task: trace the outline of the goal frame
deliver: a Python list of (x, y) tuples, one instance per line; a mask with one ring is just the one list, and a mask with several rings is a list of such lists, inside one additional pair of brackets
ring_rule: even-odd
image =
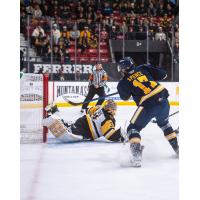
[[(43, 118), (46, 118), (47, 117), (47, 113), (45, 109), (45, 108), (48, 104), (49, 97), (48, 99), (49, 93), (49, 76), (47, 74), (43, 74)], [(43, 125), (43, 141), (44, 143), (47, 142), (47, 137), (48, 131), (47, 127), (44, 127)]]
[[(49, 75), (46, 73), (42, 74), (26, 73), (21, 77), (25, 80), (20, 81), (20, 144), (37, 143), (43, 143), (47, 142), (47, 137), (48, 131), (47, 127), (43, 126), (42, 120), (48, 116), (47, 112), (45, 109), (49, 102)], [(38, 83), (36, 82), (39, 81)]]

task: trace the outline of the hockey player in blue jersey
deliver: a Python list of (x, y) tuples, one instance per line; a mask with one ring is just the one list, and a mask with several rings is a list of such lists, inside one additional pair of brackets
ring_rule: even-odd
[(164, 135), (169, 142), (169, 143), (178, 156), (179, 152), (179, 148), (176, 134), (168, 120), (170, 107), (169, 105), (168, 98), (169, 94), (166, 88), (157, 81), (164, 80), (167, 76), (165, 71), (159, 68), (154, 67), (150, 65), (145, 65), (135, 66), (133, 59), (129, 57), (125, 57), (119, 61), (118, 68), (121, 73), (123, 77), (119, 82), (117, 88), (121, 99), (128, 100), (131, 96), (138, 106), (133, 116), (127, 129), (127, 135), (129, 140), (131, 153), (131, 162), (134, 167), (141, 167), (141, 162), (143, 146), (141, 144), (141, 140), (140, 131), (150, 122), (152, 118), (156, 117), (157, 124), (162, 130), (164, 133)]

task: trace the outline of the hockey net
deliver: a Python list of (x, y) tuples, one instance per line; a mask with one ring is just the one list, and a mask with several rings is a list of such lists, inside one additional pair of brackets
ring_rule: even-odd
[(24, 144), (25, 143), (37, 143), (46, 142), (47, 138), (47, 130), (46, 128), (42, 126), (42, 119), (46, 116), (45, 107), (48, 103), (48, 77), (47, 75), (37, 74), (25, 74), (21, 77), (20, 82), (20, 143)]

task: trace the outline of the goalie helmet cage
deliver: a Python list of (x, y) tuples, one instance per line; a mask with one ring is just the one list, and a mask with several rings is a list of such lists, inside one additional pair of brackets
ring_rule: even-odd
[(22, 76), (20, 80), (20, 143), (24, 144), (25, 143), (37, 143), (46, 142), (47, 140), (47, 128), (42, 126), (42, 121), (47, 115), (46, 111), (45, 110), (46, 105), (48, 105), (48, 75), (44, 74), (35, 74), (27, 73)]

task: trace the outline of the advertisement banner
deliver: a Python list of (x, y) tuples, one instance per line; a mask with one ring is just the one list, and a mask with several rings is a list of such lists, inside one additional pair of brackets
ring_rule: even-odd
[[(61, 69), (65, 79), (66, 80), (71, 80), (71, 81), (75, 80), (75, 74), (76, 72), (76, 77), (81, 81), (87, 81), (89, 76), (89, 74), (91, 74), (94, 68), (94, 64), (65, 64), (55, 63), (51, 65), (50, 63), (37, 63), (31, 62), (30, 65), (30, 72), (33, 73), (37, 74), (40, 73), (44, 73), (48, 72), (49, 73), (53, 73), (53, 76), (54, 80), (60, 80), (59, 72)], [(117, 69), (117, 64), (115, 63), (104, 63), (103, 66), (103, 68), (107, 73), (110, 81), (116, 81), (120, 79), (120, 75)], [(78, 74), (77, 72), (78, 70)]]
[(38, 103), (36, 102), (42, 103), (43, 99), (43, 76), (41, 75), (25, 74), (25, 76), (24, 74), (20, 80), (20, 102), (23, 103)]
[[(50, 89), (49, 93), (57, 103), (62, 103), (62, 106), (67, 106), (66, 102), (63, 98), (62, 96), (64, 95), (68, 96), (72, 95), (77, 94), (77, 98), (80, 98), (84, 100), (88, 92), (88, 82), (55, 82), (48, 88)], [(169, 97), (170, 105), (174, 106), (178, 106), (179, 104), (179, 83), (177, 82), (165, 82), (161, 83), (168, 89), (170, 95)], [(135, 104), (132, 99), (125, 101), (121, 100), (121, 99), (118, 94), (115, 95), (108, 98), (117, 101), (118, 105), (135, 105)], [(106, 94), (110, 94), (116, 92), (117, 90), (117, 86), (118, 82), (108, 82), (107, 85), (106, 90)], [(98, 97), (96, 94), (94, 98)], [(76, 96), (73, 97), (76, 98)]]

